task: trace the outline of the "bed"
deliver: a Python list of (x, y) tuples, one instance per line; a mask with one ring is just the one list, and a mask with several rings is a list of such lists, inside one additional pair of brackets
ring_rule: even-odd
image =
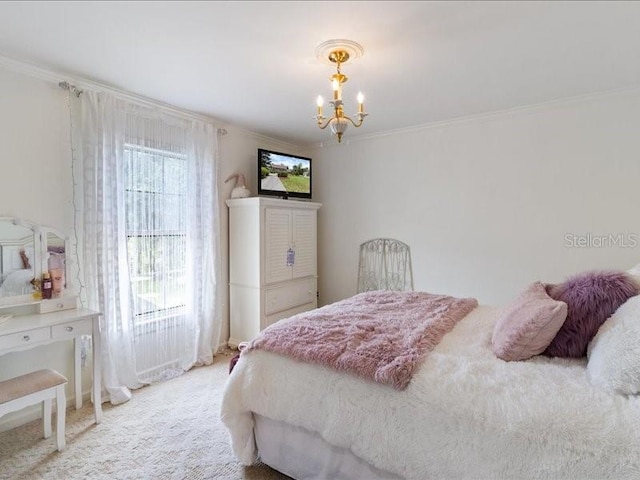
[[(587, 358), (554, 358), (538, 355), (525, 361), (508, 362), (498, 358), (492, 348), (492, 333), (505, 308), (479, 305), (457, 322), (422, 360), (405, 389), (400, 390), (352, 374), (271, 351), (256, 348), (243, 352), (229, 377), (223, 397), (221, 416), (230, 433), (232, 448), (239, 461), (250, 466), (257, 458), (283, 473), (297, 479), (579, 479), (640, 478), (640, 399), (634, 395), (624, 395), (593, 386), (588, 373)], [(640, 302), (636, 302), (635, 311), (640, 312)]]

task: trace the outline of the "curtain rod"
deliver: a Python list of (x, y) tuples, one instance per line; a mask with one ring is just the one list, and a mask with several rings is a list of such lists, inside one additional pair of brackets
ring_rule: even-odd
[[(117, 95), (124, 97), (139, 104), (143, 104), (146, 106), (157, 107), (161, 107), (166, 109), (177, 115), (184, 117), (187, 116), (201, 120), (211, 121), (211, 119), (207, 117), (202, 118), (198, 115), (189, 112), (185, 112), (169, 105), (162, 104), (158, 102), (139, 98), (128, 93), (108, 88), (107, 90), (113, 91)], [(58, 83), (59, 87), (75, 95), (79, 98), (83, 92), (83, 90), (65, 80)], [(227, 135), (228, 131), (224, 128), (215, 127), (221, 136)], [(106, 89), (101, 86), (102, 91)]]
[[(9, 70), (47, 81), (57, 83), (61, 88), (65, 88), (62, 84), (67, 84), (74, 87), (78, 91), (82, 91), (81, 87), (94, 89), (100, 91), (108, 91), (136, 103), (151, 107), (162, 107), (180, 116), (207, 122), (212, 123), (219, 133), (223, 135), (227, 132), (226, 128), (220, 126), (220, 121), (210, 116), (189, 111), (161, 102), (142, 96), (130, 93), (105, 84), (80, 78), (55, 70), (50, 67), (45, 67), (23, 61), (16, 60), (5, 56), (0, 53), (0, 67), (8, 68)], [(73, 85), (68, 82), (74, 82), (79, 85)], [(65, 80), (60, 81), (61, 78)]]
[(79, 89), (74, 85), (71, 84), (66, 81), (62, 81), (58, 83), (58, 86), (65, 90), (69, 91), (74, 94), (78, 97), (83, 93), (83, 91)]
[[(77, 92), (82, 92), (82, 87), (89, 89), (89, 88), (100, 91), (107, 91), (136, 103), (150, 107), (161, 107), (183, 118), (189, 118), (210, 123), (217, 129), (220, 135), (227, 135), (227, 129), (220, 125), (224, 122), (210, 116), (181, 109), (159, 101), (112, 87), (108, 85), (76, 77), (61, 71), (57, 71), (49, 67), (45, 67), (7, 57), (0, 53), (0, 66), (19, 73), (50, 82), (57, 83), (60, 88), (66, 88), (65, 85), (72, 86)], [(71, 82), (77, 83), (74, 86)]]

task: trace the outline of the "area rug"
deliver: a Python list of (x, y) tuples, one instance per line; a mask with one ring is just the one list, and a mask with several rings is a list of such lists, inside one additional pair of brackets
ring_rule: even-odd
[(104, 404), (104, 416), (101, 425), (94, 425), (92, 405), (88, 402), (79, 410), (67, 409), (67, 447), (62, 453), (56, 450), (55, 434), (49, 439), (43, 439), (40, 420), (0, 433), (0, 479), (111, 479), (172, 479), (200, 480), (209, 479), (242, 480), (273, 480), (290, 478), (262, 464), (244, 468), (237, 462), (230, 449), (227, 431), (219, 419), (220, 401), (227, 375), (232, 352), (228, 351), (217, 356), (213, 365), (195, 368), (179, 377), (135, 391), (130, 401), (116, 407)]

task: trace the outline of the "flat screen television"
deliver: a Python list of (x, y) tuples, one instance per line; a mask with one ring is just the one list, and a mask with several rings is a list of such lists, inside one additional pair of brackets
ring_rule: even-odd
[(294, 197), (298, 198), (311, 199), (312, 191), (312, 177), (311, 158), (263, 149), (258, 149), (258, 195), (278, 196), (284, 198)]

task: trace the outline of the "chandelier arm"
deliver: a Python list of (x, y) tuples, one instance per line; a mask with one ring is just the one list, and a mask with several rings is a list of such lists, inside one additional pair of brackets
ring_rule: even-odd
[(329, 117), (331, 118), (327, 118), (325, 123), (324, 124), (323, 126), (322, 121), (321, 119), (318, 119), (317, 124), (320, 129), (326, 129), (329, 124), (334, 117)]
[(363, 118), (360, 118), (358, 123), (354, 122), (350, 117), (345, 115), (343, 118), (344, 118), (350, 122), (355, 128), (359, 128), (363, 123)]

